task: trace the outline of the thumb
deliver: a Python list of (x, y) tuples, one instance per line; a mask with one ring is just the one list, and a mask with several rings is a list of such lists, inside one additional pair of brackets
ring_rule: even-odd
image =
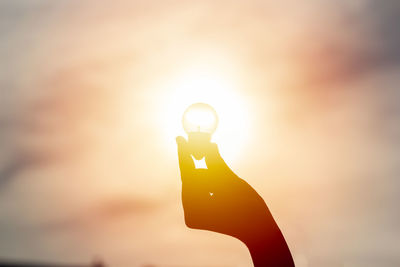
[(181, 173), (181, 177), (182, 179), (192, 174), (195, 169), (194, 163), (189, 150), (187, 142), (185, 138), (181, 136), (176, 137), (177, 148), (178, 152), (179, 166)]

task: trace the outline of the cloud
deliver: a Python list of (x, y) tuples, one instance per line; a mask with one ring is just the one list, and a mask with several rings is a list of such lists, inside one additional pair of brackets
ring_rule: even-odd
[(43, 224), (42, 226), (44, 231), (54, 231), (83, 230), (87, 231), (94, 227), (97, 228), (102, 228), (106, 227), (114, 222), (129, 221), (145, 216), (150, 216), (159, 209), (163, 207), (165, 203), (157, 201), (153, 199), (141, 199), (133, 197), (126, 198), (122, 198), (117, 196), (108, 200), (103, 200), (99, 201), (93, 205), (79, 211), (79, 213), (64, 219)]

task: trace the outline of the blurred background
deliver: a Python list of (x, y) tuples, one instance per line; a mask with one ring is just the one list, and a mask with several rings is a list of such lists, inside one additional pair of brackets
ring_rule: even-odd
[(223, 1), (98, 1), (2, 0), (0, 4), (0, 259), (31, 262), (88, 263), (99, 258), (109, 266), (251, 266), (250, 256), (244, 245), (231, 237), (185, 228), (180, 200), (180, 181), (174, 136), (183, 134), (180, 123), (184, 108), (199, 99), (210, 102), (221, 115), (221, 123), (215, 137), (223, 156), (234, 171), (253, 186), (264, 198), (285, 236), (298, 267), (340, 267), (400, 266), (399, 225), (400, 175), (400, 2), (396, 0)]

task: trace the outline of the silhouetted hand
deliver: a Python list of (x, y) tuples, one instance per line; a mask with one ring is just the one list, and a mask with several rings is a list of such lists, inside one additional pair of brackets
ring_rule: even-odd
[(249, 249), (255, 266), (294, 266), (291, 255), (283, 236), (264, 201), (260, 196), (248, 183), (236, 176), (226, 164), (220, 155), (216, 144), (210, 143), (205, 150), (205, 159), (208, 169), (195, 169), (194, 164), (188, 144), (183, 137), (177, 137), (178, 152), (182, 183), (182, 200), (186, 225), (190, 228), (213, 231), (235, 237), (245, 243)]

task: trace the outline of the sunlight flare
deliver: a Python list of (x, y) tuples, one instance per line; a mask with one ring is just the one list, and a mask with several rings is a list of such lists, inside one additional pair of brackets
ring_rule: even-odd
[[(214, 133), (212, 141), (218, 143), (221, 151), (228, 160), (233, 160), (237, 155), (245, 143), (250, 131), (250, 121), (249, 107), (246, 103), (246, 96), (245, 92), (241, 91), (242, 87), (240, 76), (230, 62), (224, 62), (222, 61), (215, 65), (210, 62), (203, 64), (196, 64), (176, 73), (163, 90), (162, 104), (164, 112), (160, 112), (160, 119), (163, 123), (164, 133), (169, 140), (173, 140), (178, 134), (187, 137), (182, 127), (181, 120), (183, 114), (186, 108), (191, 104), (200, 102), (209, 104), (215, 109), (218, 116), (218, 128)], [(203, 120), (212, 120), (211, 116), (196, 113), (189, 116)]]

